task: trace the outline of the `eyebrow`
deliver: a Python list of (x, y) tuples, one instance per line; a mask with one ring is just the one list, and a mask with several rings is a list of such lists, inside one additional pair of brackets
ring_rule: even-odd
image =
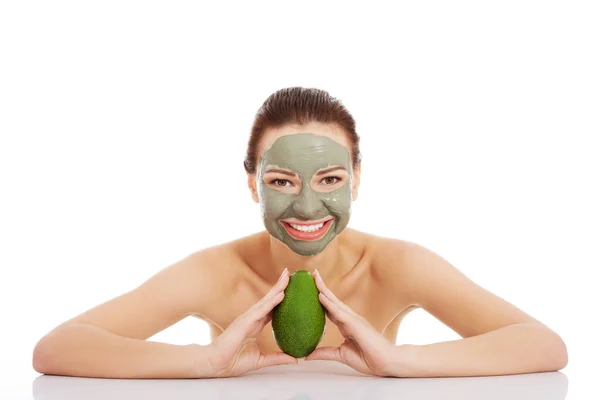
[(316, 174), (315, 172), (315, 176), (320, 176), (325, 175), (331, 172), (341, 170), (347, 171), (346, 168), (345, 168), (341, 166), (333, 166), (317, 172)]
[(269, 168), (265, 171), (265, 175), (267, 173), (278, 173), (289, 176), (294, 177), (296, 176), (296, 174), (288, 170), (277, 168)]

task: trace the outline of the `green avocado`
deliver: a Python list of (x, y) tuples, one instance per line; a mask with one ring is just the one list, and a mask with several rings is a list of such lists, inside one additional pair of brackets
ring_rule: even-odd
[(317, 346), (325, 333), (325, 311), (318, 297), (319, 293), (313, 277), (308, 271), (300, 270), (291, 275), (287, 287), (284, 291), (285, 297), (273, 310), (272, 327), (275, 340), (279, 348), (285, 353), (297, 358), (307, 357)]

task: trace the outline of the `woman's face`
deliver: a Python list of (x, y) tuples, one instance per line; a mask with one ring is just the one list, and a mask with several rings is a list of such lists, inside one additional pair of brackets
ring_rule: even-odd
[(291, 126), (265, 132), (259, 151), (259, 162), (256, 175), (250, 182), (254, 197), (261, 204), (261, 213), (265, 227), (270, 234), (298, 254), (308, 256), (320, 253), (347, 225), (350, 217), (351, 205), (357, 186), (352, 169), (352, 162), (346, 137), (339, 130), (327, 125), (314, 123), (309, 125)]

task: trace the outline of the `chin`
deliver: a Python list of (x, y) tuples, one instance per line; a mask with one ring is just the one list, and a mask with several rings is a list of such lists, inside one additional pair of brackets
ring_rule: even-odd
[(329, 245), (335, 238), (335, 235), (333, 238), (329, 239), (325, 245), (323, 246), (322, 242), (308, 242), (296, 241), (291, 245), (286, 244), (288, 248), (297, 254), (306, 257), (315, 256), (321, 253), (326, 250)]
[(288, 246), (288, 248), (297, 254), (304, 257), (308, 257), (315, 256), (322, 252), (324, 249), (315, 250), (311, 251), (307, 250), (294, 249)]

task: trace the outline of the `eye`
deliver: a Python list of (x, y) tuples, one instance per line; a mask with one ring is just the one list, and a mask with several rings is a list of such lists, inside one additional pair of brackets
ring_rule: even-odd
[(291, 182), (289, 180), (281, 179), (275, 179), (270, 182), (270, 183), (276, 186), (282, 187), (286, 187), (291, 186)]
[(323, 179), (322, 182), (323, 182), (327, 185), (332, 185), (340, 181), (341, 179), (342, 178), (331, 176)]

